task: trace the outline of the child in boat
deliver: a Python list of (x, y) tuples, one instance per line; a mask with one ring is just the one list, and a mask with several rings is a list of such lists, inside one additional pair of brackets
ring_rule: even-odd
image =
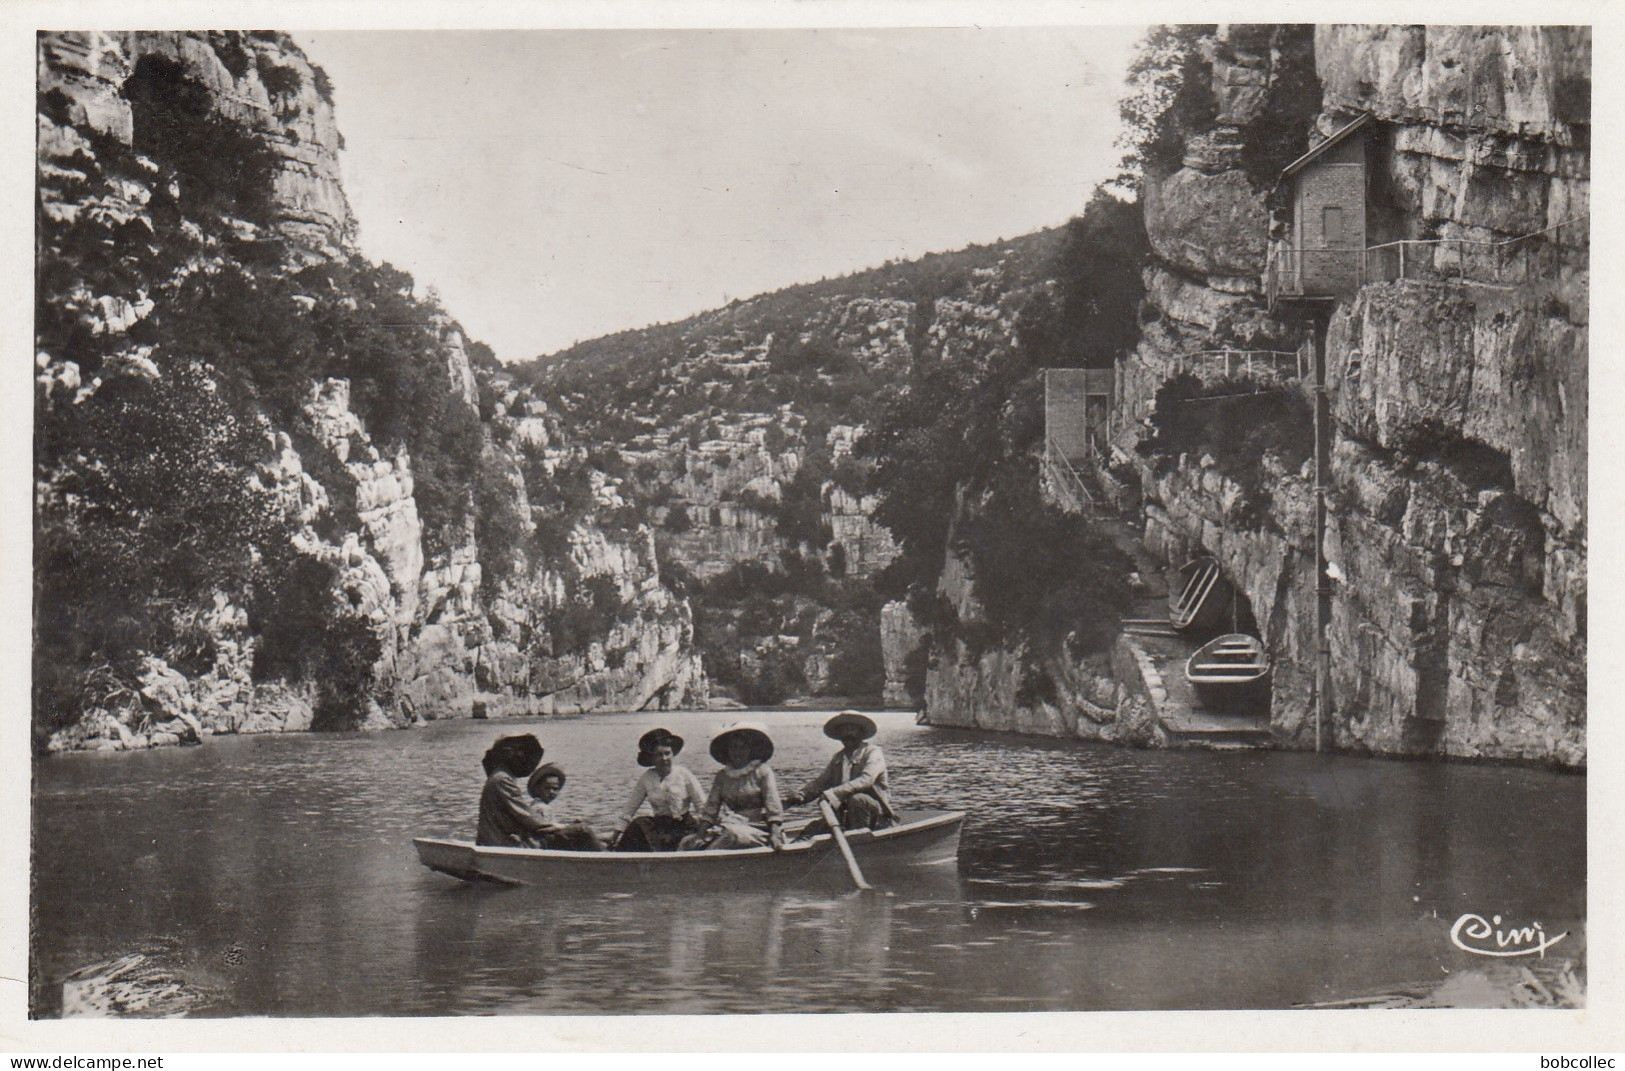
[(538, 823), (537, 831), (531, 836), (535, 847), (558, 850), (587, 851), (604, 851), (604, 845), (588, 824), (581, 821), (561, 821), (553, 805), (562, 791), (566, 780), (565, 772), (557, 765), (550, 763), (537, 768), (530, 776), (528, 786), (532, 800), (529, 810)]
[[(881, 829), (893, 824), (897, 817), (890, 803), (888, 771), (882, 749), (869, 741), (878, 731), (873, 719), (853, 711), (843, 711), (830, 718), (824, 726), (824, 735), (841, 742), (842, 748), (832, 758), (822, 773), (785, 798), (785, 806), (795, 806), (822, 797), (828, 800), (844, 830)], [(800, 837), (807, 838), (829, 831), (826, 823), (820, 819), (806, 827)]]
[(532, 812), (520, 782), (535, 770), (543, 757), (544, 749), (533, 734), (522, 734), (499, 738), (488, 750), (482, 760), (487, 779), (480, 797), (476, 841), (479, 845), (511, 847), (531, 846), (533, 838), (541, 833), (542, 823)]
[[(698, 815), (707, 797), (697, 778), (685, 767), (674, 764), (675, 756), (683, 749), (684, 739), (663, 728), (656, 728), (639, 738), (637, 763), (648, 768), (637, 780), (622, 815), (615, 847), (617, 851), (675, 851), (682, 838), (699, 831)], [(646, 801), (653, 814), (640, 816), (637, 812)]]
[(767, 763), (775, 748), (764, 727), (756, 723), (738, 723), (724, 729), (713, 738), (709, 752), (724, 767), (718, 772), (699, 819), (708, 824), (707, 830), (685, 837), (679, 846), (681, 850), (734, 849), (769, 846), (776, 850), (784, 847), (783, 808), (774, 773)]

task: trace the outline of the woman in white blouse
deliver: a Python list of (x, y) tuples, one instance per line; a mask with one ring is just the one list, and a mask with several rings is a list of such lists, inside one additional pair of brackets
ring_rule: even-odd
[[(614, 850), (639, 852), (676, 850), (679, 840), (700, 828), (696, 817), (706, 802), (706, 794), (697, 778), (685, 767), (674, 764), (675, 757), (683, 749), (684, 739), (663, 728), (656, 728), (639, 738), (637, 763), (649, 769), (637, 779), (621, 818), (621, 831)], [(653, 814), (639, 816), (638, 811), (646, 801)]]

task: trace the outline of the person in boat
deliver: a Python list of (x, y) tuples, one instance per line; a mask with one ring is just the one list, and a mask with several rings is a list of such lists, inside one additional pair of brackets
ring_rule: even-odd
[[(656, 728), (644, 734), (638, 741), (637, 764), (648, 769), (637, 779), (622, 815), (615, 847), (617, 851), (673, 851), (684, 837), (700, 830), (698, 816), (708, 797), (692, 771), (674, 762), (684, 745), (683, 738), (663, 728)], [(639, 816), (638, 811), (647, 802), (653, 814)]]
[(550, 763), (539, 767), (529, 776), (528, 787), (531, 798), (530, 811), (540, 824), (531, 839), (534, 847), (557, 850), (598, 852), (605, 850), (604, 844), (588, 824), (582, 821), (567, 821), (562, 819), (554, 806), (565, 785), (566, 777), (564, 770), (555, 764)]
[(764, 727), (757, 723), (742, 722), (727, 727), (714, 737), (709, 748), (712, 757), (722, 764), (699, 818), (707, 827), (700, 832), (684, 837), (679, 846), (683, 850), (752, 848), (766, 845), (778, 849), (784, 847), (783, 807), (774, 772), (768, 764), (775, 748)]
[(544, 823), (533, 814), (522, 781), (536, 770), (544, 754), (544, 748), (533, 734), (523, 734), (498, 738), (483, 756), (482, 765), (487, 776), (479, 804), (476, 843), (485, 846), (522, 847), (532, 846), (534, 837), (540, 833)]
[[(874, 720), (854, 711), (843, 711), (830, 718), (823, 727), (825, 735), (841, 742), (841, 750), (833, 756), (822, 773), (785, 798), (785, 806), (798, 806), (822, 797), (829, 802), (844, 830), (881, 829), (896, 823), (897, 815), (890, 802), (889, 776), (882, 748), (870, 742), (878, 730)], [(828, 831), (827, 823), (819, 820), (808, 825), (800, 835), (803, 840)]]

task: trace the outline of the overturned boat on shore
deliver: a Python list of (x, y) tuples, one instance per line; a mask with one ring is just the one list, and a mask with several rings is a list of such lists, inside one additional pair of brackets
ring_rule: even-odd
[(1217, 561), (1211, 557), (1201, 557), (1189, 561), (1179, 569), (1169, 595), (1169, 623), (1176, 630), (1182, 632), (1210, 632), (1219, 630), (1231, 612), (1234, 593), (1229, 583), (1224, 577)]
[(1186, 664), (1186, 676), (1204, 707), (1213, 711), (1236, 712), (1268, 710), (1270, 661), (1258, 637), (1232, 632), (1211, 640), (1191, 655)]

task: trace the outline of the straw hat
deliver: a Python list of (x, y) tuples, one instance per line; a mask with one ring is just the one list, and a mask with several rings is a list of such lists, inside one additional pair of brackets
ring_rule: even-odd
[(548, 777), (555, 777), (560, 781), (561, 789), (566, 780), (566, 775), (563, 769), (555, 764), (549, 763), (539, 767), (530, 775), (527, 786), (533, 796), (540, 783)]
[(725, 727), (712, 737), (709, 750), (712, 758), (726, 767), (727, 763), (727, 745), (729, 740), (737, 736), (747, 739), (751, 745), (750, 759), (757, 761), (767, 761), (774, 753), (774, 745), (763, 724), (752, 722), (740, 722)]
[(826, 722), (823, 729), (826, 736), (839, 740), (843, 739), (842, 730), (856, 726), (861, 732), (861, 738), (865, 740), (872, 738), (877, 732), (877, 725), (872, 719), (855, 711), (848, 710), (837, 713)]
[(653, 767), (655, 760), (653, 752), (660, 746), (670, 746), (674, 755), (681, 752), (684, 745), (684, 739), (663, 728), (656, 728), (644, 734), (639, 738), (637, 764), (644, 767)]

